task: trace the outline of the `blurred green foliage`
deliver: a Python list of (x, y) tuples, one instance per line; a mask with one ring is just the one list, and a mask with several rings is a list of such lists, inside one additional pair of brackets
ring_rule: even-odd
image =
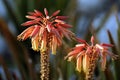
[[(15, 37), (11, 32), (8, 27), (9, 26), (2, 17), (1, 19), (0, 17), (0, 31), (1, 35), (5, 40), (5, 41), (9, 47), (11, 60), (9, 62), (9, 57), (7, 60), (6, 56), (0, 55), (0, 65), (2, 66), (5, 73), (5, 78), (6, 76), (7, 80), (40, 80), (39, 77), (39, 54), (38, 52), (34, 52), (30, 47), (31, 47), (28, 40), (22, 43), (17, 41), (16, 39), (17, 33)], [(42, 13), (44, 8), (47, 8), (50, 13), (51, 13), (59, 9), (60, 11), (61, 9), (60, 15), (64, 15), (69, 16), (69, 19), (66, 21), (69, 23), (72, 25), (73, 25), (73, 27), (72, 31), (76, 33), (77, 28), (77, 24), (78, 20), (81, 16), (81, 13), (76, 11), (76, 0), (12, 0), (13, 5), (14, 3), (14, 8), (9, 4), (8, 0), (2, 0), (4, 4), (8, 14), (9, 15), (11, 20), (15, 26), (13, 26), (17, 31), (18, 34), (22, 32), (25, 28), (26, 27), (21, 27), (21, 23), (25, 22), (27, 20), (25, 17), (26, 13), (32, 11), (35, 9), (40, 10)], [(83, 80), (80, 75), (83, 75), (75, 71), (75, 65), (74, 60), (72, 64), (63, 59), (64, 58), (70, 50), (71, 46), (72, 48), (76, 42), (72, 41), (70, 42), (65, 42), (63, 45), (58, 51), (56, 55), (51, 55), (50, 60), (50, 80)], [(95, 71), (95, 79), (98, 80), (120, 80), (120, 75), (119, 77), (120, 71), (119, 69), (120, 65), (120, 61), (119, 59), (115, 61), (111, 61), (108, 59), (107, 69), (103, 72), (99, 69), (99, 67), (98, 65)], [(111, 13), (114, 12), (118, 13), (117, 11), (118, 7), (114, 3), (109, 10), (107, 10), (105, 15), (98, 28), (94, 28), (92, 24), (95, 17), (92, 17), (89, 24), (89, 28), (86, 29), (85, 39), (88, 40), (91, 36), (90, 32), (91, 33), (96, 36), (102, 28), (103, 28)], [(113, 41), (115, 40), (112, 37), (111, 33), (108, 29), (108, 35), (110, 43), (115, 45), (114, 46), (112, 49), (113, 53), (120, 55), (119, 51), (120, 45), (120, 22), (117, 15), (116, 13), (116, 19), (119, 26), (117, 31), (115, 32), (118, 33), (118, 42)], [(15, 75), (17, 74), (15, 72), (10, 70), (10, 69), (14, 70), (15, 69), (17, 68), (19, 75)], [(0, 76), (0, 80), (2, 80), (3, 76)], [(115, 43), (119, 44), (117, 46)]]

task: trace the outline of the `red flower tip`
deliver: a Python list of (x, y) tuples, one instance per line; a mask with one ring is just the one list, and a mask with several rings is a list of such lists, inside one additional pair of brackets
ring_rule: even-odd
[(92, 46), (94, 44), (94, 40), (95, 42), (94, 36), (92, 36), (91, 39)]
[(68, 18), (68, 16), (56, 16), (56, 19), (64, 20)]
[(29, 21), (26, 22), (20, 25), (24, 26), (29, 26), (35, 24), (37, 24), (41, 19), (40, 18), (36, 18), (36, 19)]
[(48, 12), (46, 8), (44, 8), (44, 12), (47, 18), (48, 15)]
[(108, 47), (113, 47), (115, 45), (103, 43), (100, 45)]
[(43, 15), (40, 11), (36, 10), (33, 11), (36, 13), (36, 16), (43, 16)]
[(30, 35), (32, 37), (34, 37), (39, 31), (40, 27), (37, 25), (35, 25), (35, 27)]
[(52, 15), (52, 17), (53, 17), (59, 14), (60, 12), (60, 10), (55, 11)]
[(77, 41), (81, 43), (85, 43), (86, 45), (86, 41), (82, 39), (78, 38), (76, 38)]
[(68, 24), (59, 24), (59, 25), (64, 27), (65, 28), (71, 28), (72, 26)]
[(31, 19), (36, 19), (36, 17), (34, 16), (30, 16), (29, 15), (25, 16), (26, 18)]

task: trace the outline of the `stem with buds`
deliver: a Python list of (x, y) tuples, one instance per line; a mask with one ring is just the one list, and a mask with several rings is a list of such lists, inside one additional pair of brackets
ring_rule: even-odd
[(48, 50), (46, 51), (41, 52), (40, 60), (41, 64), (41, 67), (40, 65), (41, 69), (40, 71), (41, 75), (40, 78), (41, 76), (41, 80), (49, 80), (49, 55)]

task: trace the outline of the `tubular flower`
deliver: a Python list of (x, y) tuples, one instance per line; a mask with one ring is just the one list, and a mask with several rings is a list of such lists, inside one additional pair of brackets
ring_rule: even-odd
[(95, 44), (94, 38), (92, 35), (91, 40), (91, 45), (90, 45), (84, 40), (77, 38), (77, 41), (81, 43), (82, 44), (77, 44), (72, 50), (72, 51), (68, 53), (68, 54), (65, 58), (66, 60), (67, 58), (69, 62), (70, 61), (75, 58), (77, 62), (76, 63), (76, 70), (80, 72), (82, 71), (87, 74), (91, 74), (88, 72), (93, 71), (94, 71), (94, 69), (96, 65), (96, 63), (99, 59), (100, 57), (101, 61), (101, 64), (102, 70), (105, 70), (106, 64), (106, 60), (107, 56), (109, 56), (113, 58), (116, 58), (117, 56), (113, 54), (113, 53), (108, 50), (109, 47), (113, 47), (113, 45), (111, 44), (104, 44), (106, 43), (100, 44)]
[(51, 49), (53, 54), (57, 53), (56, 52), (57, 47), (59, 47), (62, 43), (62, 39), (64, 36), (69, 39), (71, 39), (72, 35), (73, 36), (75, 35), (70, 31), (66, 29), (71, 28), (71, 25), (67, 24), (62, 20), (64, 20), (68, 17), (66, 16), (56, 16), (59, 14), (60, 10), (58, 10), (55, 12), (50, 16), (49, 17), (48, 12), (46, 8), (44, 10), (45, 15), (38, 11), (39, 10), (34, 10), (34, 12), (30, 12), (27, 14), (30, 14), (25, 17), (31, 20), (29, 21), (28, 21), (22, 24), (22, 26), (29, 26), (28, 28), (23, 31), (20, 35), (17, 36), (18, 40), (25, 40), (30, 37), (31, 39), (32, 49), (36, 51), (42, 51), (40, 52), (46, 51), (47, 48)]

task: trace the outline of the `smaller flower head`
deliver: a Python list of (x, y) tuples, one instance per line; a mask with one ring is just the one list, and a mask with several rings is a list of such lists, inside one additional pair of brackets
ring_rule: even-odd
[(24, 26), (29, 27), (23, 31), (19, 36), (18, 34), (18, 40), (25, 40), (30, 37), (31, 39), (32, 49), (36, 51), (46, 51), (47, 48), (51, 49), (53, 54), (57, 53), (56, 52), (56, 48), (62, 44), (62, 39), (64, 36), (69, 39), (71, 39), (71, 38), (74, 34), (70, 31), (67, 29), (72, 27), (70, 26), (72, 25), (67, 24), (63, 21), (68, 17), (64, 16), (56, 16), (59, 14), (60, 10), (58, 10), (55, 12), (50, 16), (49, 17), (48, 12), (46, 8), (44, 10), (45, 15), (38, 11), (39, 10), (34, 10), (34, 12), (30, 12), (27, 14), (30, 14), (25, 17), (29, 19), (30, 19), (30, 20), (22, 24), (22, 26)]
[(94, 62), (97, 62), (100, 57), (101, 59), (101, 64), (102, 70), (105, 70), (106, 64), (106, 60), (107, 56), (109, 56), (113, 58), (116, 58), (116, 55), (115, 55), (107, 49), (110, 47), (114, 47), (113, 46), (112, 44), (104, 44), (106, 43), (100, 44), (95, 44), (95, 40), (93, 35), (91, 38), (91, 45), (90, 45), (84, 40), (77, 38), (78, 43), (79, 42), (83, 44), (78, 44), (73, 48), (71, 52), (69, 52), (67, 56), (64, 58), (67, 59), (68, 57), (68, 61), (70, 61), (75, 58), (77, 60), (76, 65), (76, 70), (80, 72), (82, 71), (86, 73), (88, 70), (91, 64), (96, 65)]

